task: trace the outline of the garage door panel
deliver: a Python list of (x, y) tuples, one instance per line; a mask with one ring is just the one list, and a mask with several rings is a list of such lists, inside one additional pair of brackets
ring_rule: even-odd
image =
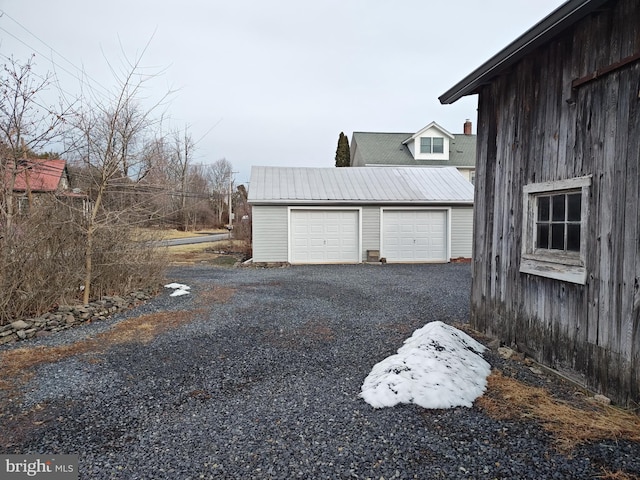
[(407, 262), (436, 261), (446, 261), (447, 231), (446, 224), (447, 214), (446, 210), (384, 210), (383, 215), (383, 255), (388, 261)]
[(359, 212), (355, 210), (295, 210), (291, 211), (291, 240), (290, 244), (292, 249), (290, 257), (293, 263), (356, 263), (360, 262), (359, 237)]

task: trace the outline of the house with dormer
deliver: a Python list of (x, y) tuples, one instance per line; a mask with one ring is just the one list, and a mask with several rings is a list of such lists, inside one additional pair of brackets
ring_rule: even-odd
[(468, 120), (464, 123), (463, 134), (454, 134), (446, 130), (436, 122), (432, 122), (416, 133), (353, 132), (350, 148), (351, 158), (350, 167), (403, 167), (455, 167), (469, 182), (474, 183), (475, 176), (476, 137), (472, 132), (472, 122)]

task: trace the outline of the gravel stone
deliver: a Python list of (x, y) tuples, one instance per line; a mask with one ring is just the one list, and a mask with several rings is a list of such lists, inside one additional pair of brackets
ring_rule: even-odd
[[(300, 266), (285, 268), (246, 268), (184, 267), (171, 270), (167, 280), (191, 285), (190, 295), (171, 297), (168, 288), (150, 302), (107, 319), (15, 345), (2, 345), (0, 351), (36, 346), (63, 346), (96, 336), (127, 318), (164, 312), (190, 312), (191, 320), (144, 343), (117, 343), (99, 352), (76, 354), (39, 367), (30, 381), (12, 391), (0, 390), (0, 448), (6, 453), (79, 454), (81, 479), (210, 479), (229, 478), (284, 479), (360, 478), (393, 479), (595, 478), (604, 468), (640, 472), (640, 450), (637, 443), (608, 441), (585, 445), (571, 455), (563, 455), (553, 447), (553, 440), (534, 420), (500, 421), (492, 419), (476, 407), (429, 411), (411, 404), (375, 410), (358, 397), (362, 383), (374, 365), (396, 351), (414, 330), (435, 319), (457, 324), (469, 320), (470, 265), (388, 265)], [(488, 350), (484, 357), (496, 368), (509, 368), (515, 377), (537, 386), (548, 386), (549, 378), (532, 373), (527, 367)]]

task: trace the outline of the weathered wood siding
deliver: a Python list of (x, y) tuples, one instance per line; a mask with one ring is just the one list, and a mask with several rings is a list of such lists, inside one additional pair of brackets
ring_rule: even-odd
[[(588, 386), (597, 389), (623, 404), (640, 403), (640, 188), (640, 62), (636, 60), (573, 89), (571, 82), (640, 52), (640, 2), (633, 0), (606, 3), (606, 8), (583, 19), (560, 36), (525, 57), (507, 73), (481, 89), (479, 97), (478, 148), (475, 204), (472, 303), (472, 324), (480, 330), (519, 346), (539, 361), (558, 368), (568, 367), (586, 376)], [(565, 179), (592, 174), (587, 243), (587, 284), (581, 285), (520, 273), (522, 202), (524, 184)]]

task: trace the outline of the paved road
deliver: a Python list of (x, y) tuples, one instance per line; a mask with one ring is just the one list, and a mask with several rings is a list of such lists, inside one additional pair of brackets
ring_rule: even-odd
[(193, 244), (213, 242), (224, 240), (228, 240), (230, 236), (229, 233), (222, 233), (218, 234), (214, 234), (200, 235), (192, 237), (175, 239), (165, 240), (158, 242), (160, 245), (167, 246), (173, 246)]

